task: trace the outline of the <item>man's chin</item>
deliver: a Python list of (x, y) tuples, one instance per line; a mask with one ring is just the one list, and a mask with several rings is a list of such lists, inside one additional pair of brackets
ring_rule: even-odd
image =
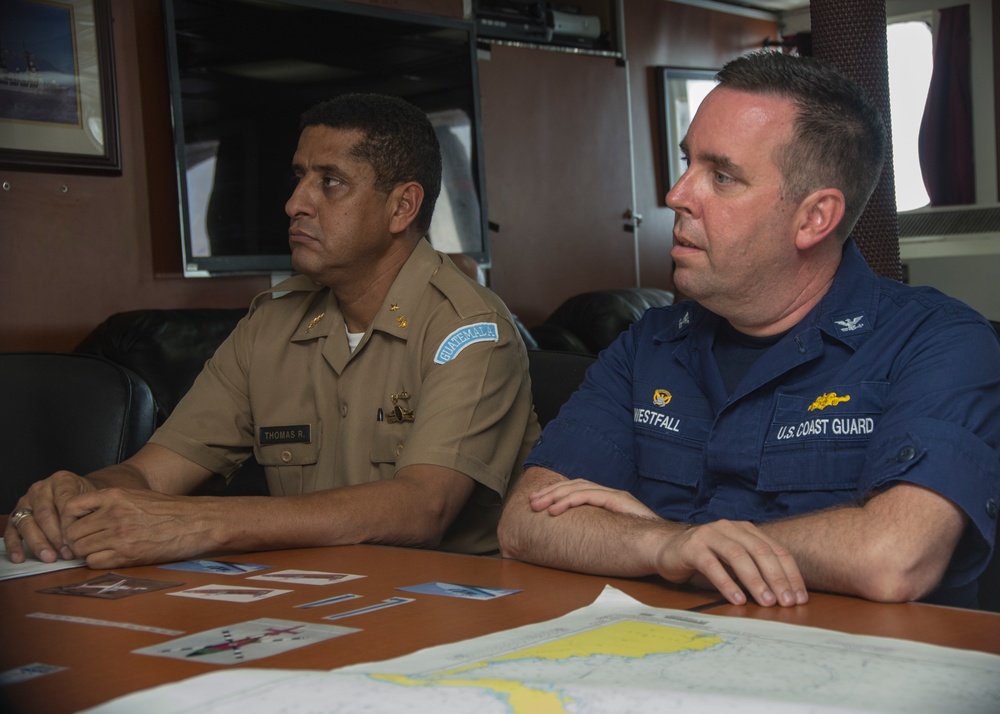
[(313, 261), (309, 260), (307, 256), (304, 256), (302, 250), (292, 249), (291, 262), (292, 270), (296, 273), (312, 277), (315, 272), (315, 265)]

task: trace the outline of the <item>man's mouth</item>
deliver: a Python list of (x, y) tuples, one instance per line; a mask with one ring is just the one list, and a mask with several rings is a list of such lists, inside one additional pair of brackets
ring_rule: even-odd
[(305, 242), (314, 240), (314, 238), (307, 232), (303, 230), (295, 228), (289, 228), (288, 232), (289, 240), (293, 242)]
[(680, 247), (685, 248), (698, 249), (698, 246), (694, 244), (675, 234), (673, 238), (674, 245)]

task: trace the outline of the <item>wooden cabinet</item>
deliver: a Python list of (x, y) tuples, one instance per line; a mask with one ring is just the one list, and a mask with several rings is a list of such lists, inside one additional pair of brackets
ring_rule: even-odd
[(565, 298), (584, 291), (636, 285), (634, 235), (625, 229), (625, 212), (633, 205), (627, 88), (628, 76), (625, 67), (616, 59), (494, 44), (479, 64), (489, 218), (500, 227), (491, 237), (491, 286), (528, 326), (542, 322)]
[[(776, 23), (761, 13), (751, 16), (660, 0), (631, 0), (624, 5), (623, 32), (627, 41), (625, 58), (493, 44), (479, 63), (489, 218), (500, 227), (491, 237), (491, 286), (528, 326), (540, 323), (565, 299), (579, 292), (636, 285), (672, 289), (670, 250), (673, 213), (662, 202), (668, 188), (660, 179), (659, 109), (656, 101), (655, 72), (656, 66), (715, 68), (777, 33)], [(634, 233), (627, 212), (642, 215), (642, 223)], [(591, 0), (612, 9), (617, 1)]]

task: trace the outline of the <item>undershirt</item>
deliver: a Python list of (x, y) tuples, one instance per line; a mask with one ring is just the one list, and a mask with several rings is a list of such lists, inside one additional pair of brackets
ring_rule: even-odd
[(737, 330), (726, 320), (720, 320), (712, 350), (722, 376), (727, 393), (731, 394), (743, 377), (755, 362), (765, 351), (779, 342), (787, 332), (771, 336), (759, 337), (748, 335)]

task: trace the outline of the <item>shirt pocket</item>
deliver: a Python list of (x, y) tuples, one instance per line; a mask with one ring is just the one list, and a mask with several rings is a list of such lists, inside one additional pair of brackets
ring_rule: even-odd
[(315, 436), (310, 443), (297, 442), (291, 443), (255, 444), (254, 453), (257, 460), (264, 469), (271, 495), (298, 495), (311, 490), (311, 481), (319, 456), (319, 439)]
[(396, 471), (396, 464), (402, 455), (406, 439), (412, 428), (412, 423), (391, 423), (386, 421), (377, 423), (372, 439), (370, 453), (370, 459), (373, 467), (373, 471), (377, 473), (380, 480), (393, 478)]
[(851, 385), (839, 385), (821, 394), (794, 394), (777, 392), (774, 415), (768, 431), (761, 459), (757, 490), (765, 492), (796, 491), (855, 491), (861, 479), (868, 447), (884, 410), (889, 384), (885, 382), (863, 382)]
[(693, 396), (671, 395), (670, 400), (666, 405), (660, 406), (643, 399), (634, 400), (633, 411), (633, 423), (635, 438), (635, 459), (641, 488), (643, 483), (650, 482), (673, 484), (689, 491), (694, 488), (702, 476), (705, 466), (705, 448), (713, 423), (711, 410), (706, 399), (699, 395)]

